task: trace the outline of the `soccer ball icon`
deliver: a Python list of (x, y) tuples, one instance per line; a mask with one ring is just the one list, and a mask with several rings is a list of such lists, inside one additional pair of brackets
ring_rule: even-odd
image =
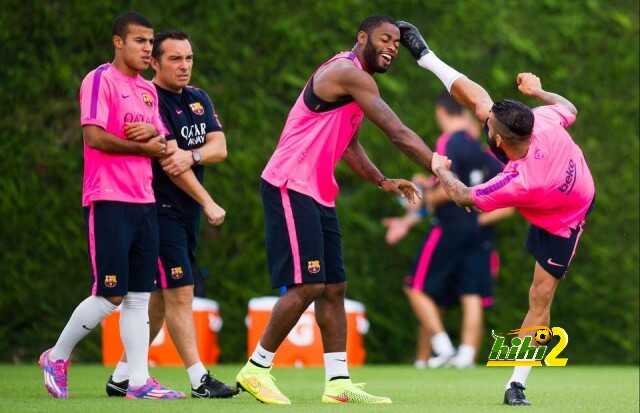
[(553, 334), (550, 328), (546, 327), (537, 330), (534, 337), (535, 341), (538, 345), (546, 345), (551, 339), (553, 335)]

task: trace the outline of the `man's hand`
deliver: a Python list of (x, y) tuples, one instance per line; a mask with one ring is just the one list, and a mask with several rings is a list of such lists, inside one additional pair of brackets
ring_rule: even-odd
[(162, 136), (157, 136), (141, 144), (142, 149), (144, 154), (151, 157), (161, 157), (167, 155), (167, 143), (166, 139)]
[(417, 200), (422, 198), (421, 191), (410, 181), (403, 179), (385, 179), (379, 184), (384, 191), (394, 193), (401, 196), (405, 198), (410, 202), (413, 203), (417, 202)]
[(439, 176), (438, 170), (439, 168), (443, 168), (448, 171), (451, 167), (451, 160), (449, 160), (446, 156), (438, 154), (439, 153), (433, 153), (431, 168), (434, 173), (435, 174)]
[(396, 23), (401, 33), (401, 42), (410, 52), (416, 60), (418, 60), (430, 51), (428, 46), (417, 27), (410, 23), (405, 21), (397, 21)]
[(158, 135), (158, 133), (153, 125), (143, 122), (138, 122), (134, 123), (125, 123), (124, 128), (124, 132), (127, 139), (139, 142), (145, 142), (154, 137)]
[(406, 236), (411, 228), (411, 224), (405, 218), (401, 217), (392, 217), (383, 219), (382, 223), (387, 229), (385, 237), (386, 242), (390, 245), (395, 245)]
[(221, 225), (224, 221), (226, 215), (226, 211), (214, 202), (210, 202), (202, 209), (208, 221), (212, 225), (217, 226)]
[(523, 94), (527, 96), (538, 96), (542, 90), (541, 81), (539, 77), (531, 73), (519, 73), (516, 80), (519, 91)]
[(167, 174), (175, 176), (179, 175), (183, 173), (190, 168), (194, 164), (193, 157), (191, 151), (182, 150), (178, 148), (171, 154), (160, 160), (160, 163), (163, 169)]

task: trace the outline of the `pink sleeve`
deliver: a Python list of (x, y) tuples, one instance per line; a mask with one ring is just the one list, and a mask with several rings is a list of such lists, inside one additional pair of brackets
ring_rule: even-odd
[(80, 91), (80, 100), (81, 126), (90, 125), (95, 125), (100, 127), (106, 129), (109, 117), (110, 101), (110, 96), (108, 83), (103, 76), (104, 69), (99, 67), (84, 78)]
[(490, 180), (482, 184), (471, 187), (471, 196), (475, 206), (481, 210), (486, 212), (501, 208), (518, 206), (526, 193), (520, 181), (518, 171), (511, 171), (500, 173)]
[(553, 122), (561, 125), (562, 127), (567, 128), (573, 124), (576, 120), (576, 116), (565, 107), (559, 104), (554, 105), (542, 106), (534, 108), (534, 115), (537, 117), (542, 117), (551, 122)]
[(171, 134), (165, 125), (160, 114), (160, 102), (154, 86), (153, 88), (154, 98), (154, 102), (158, 102), (157, 103), (154, 108), (153, 125), (156, 129), (160, 135), (167, 137)]

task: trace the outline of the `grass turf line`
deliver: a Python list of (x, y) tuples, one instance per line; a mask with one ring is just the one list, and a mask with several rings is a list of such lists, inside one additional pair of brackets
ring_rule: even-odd
[[(350, 369), (354, 382), (367, 382), (367, 390), (374, 394), (393, 398), (393, 405), (375, 406), (352, 405), (348, 406), (324, 405), (319, 402), (323, 389), (324, 373), (322, 369), (273, 368), (272, 373), (281, 389), (293, 401), (290, 407), (261, 405), (245, 392), (231, 400), (196, 400), (189, 398), (185, 401), (133, 401), (105, 397), (104, 386), (112, 369), (96, 365), (71, 365), (69, 379), (70, 399), (65, 401), (51, 399), (42, 385), (42, 376), (38, 367), (34, 365), (0, 365), (0, 412), (101, 412), (116, 413), (139, 412), (244, 412), (286, 410), (308, 413), (337, 411), (398, 412), (482, 412), (509, 411), (514, 409), (501, 405), (504, 385), (512, 369), (479, 367), (462, 371), (451, 369), (429, 370), (416, 370), (409, 366), (372, 366)], [(535, 412), (637, 412), (639, 404), (639, 368), (632, 366), (571, 366), (564, 368), (535, 368), (528, 381), (527, 397), (533, 402)], [(163, 383), (181, 391), (188, 392), (188, 378), (183, 368), (154, 368), (151, 373)], [(232, 384), (239, 365), (212, 366), (212, 372), (217, 378)]]

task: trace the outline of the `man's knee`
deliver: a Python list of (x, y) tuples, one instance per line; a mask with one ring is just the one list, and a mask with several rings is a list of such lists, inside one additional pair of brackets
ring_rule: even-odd
[(342, 283), (332, 284), (326, 284), (325, 288), (321, 297), (329, 301), (340, 301), (344, 300), (346, 293), (346, 283)]
[(317, 284), (306, 284), (298, 285), (291, 287), (287, 290), (287, 295), (295, 297), (304, 303), (310, 303), (323, 294), (327, 285), (320, 283)]
[(555, 288), (553, 284), (549, 283), (534, 283), (530, 288), (529, 292), (530, 306), (532, 309), (541, 310), (545, 310), (550, 306), (553, 299)]
[(165, 302), (165, 306), (170, 308), (177, 307), (186, 307), (191, 308), (193, 300), (193, 286), (185, 286), (181, 287), (168, 289), (163, 290), (163, 297)]
[(112, 304), (116, 306), (119, 306), (122, 302), (124, 300), (124, 296), (114, 296), (110, 297), (103, 297)]

